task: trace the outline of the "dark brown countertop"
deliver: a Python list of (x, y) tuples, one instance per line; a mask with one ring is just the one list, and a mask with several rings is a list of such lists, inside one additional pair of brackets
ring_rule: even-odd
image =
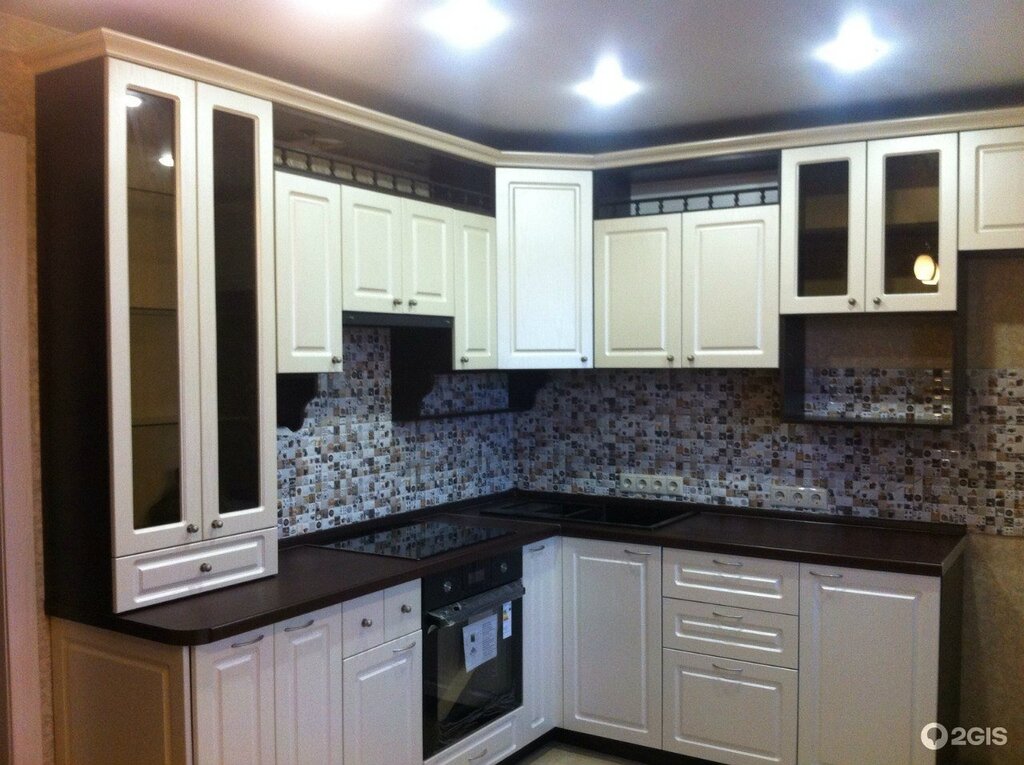
[[(212, 642), (296, 616), (558, 534), (820, 564), (939, 576), (963, 554), (966, 529), (958, 526), (865, 519), (797, 516), (788, 513), (696, 506), (697, 514), (654, 530), (571, 522), (536, 523), (478, 514), (481, 509), (510, 501), (508, 493), (470, 503), (463, 503), (316, 534), (281, 542), (278, 575), (120, 615), (85, 620), (95, 625), (174, 645), (197, 645)], [(421, 520), (425, 515), (479, 525), (500, 526), (513, 532), (504, 537), (419, 561), (319, 548), (304, 542), (316, 543)], [(530, 497), (567, 500), (567, 495), (523, 493)], [(585, 498), (603, 502), (628, 503), (635, 500)]]

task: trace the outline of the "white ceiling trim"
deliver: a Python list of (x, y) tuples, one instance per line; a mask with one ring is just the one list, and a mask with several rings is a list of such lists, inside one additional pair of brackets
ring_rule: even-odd
[(503, 151), (265, 76), (108, 29), (96, 29), (22, 53), (22, 60), (37, 74), (102, 56), (111, 56), (213, 84), (365, 128), (467, 159), (495, 166), (595, 170), (674, 161), (704, 157), (903, 136), (1024, 125), (1024, 106), (820, 127), (682, 143), (594, 154), (580, 154)]

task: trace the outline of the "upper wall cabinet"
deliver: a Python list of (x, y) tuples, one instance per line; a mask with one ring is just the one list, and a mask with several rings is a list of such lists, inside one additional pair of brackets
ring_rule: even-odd
[(587, 368), (592, 366), (593, 329), (592, 172), (497, 168), (496, 175), (498, 338), (499, 367), (507, 369)]
[(454, 214), (455, 246), (455, 313), (453, 343), (453, 370), (477, 370), (496, 369), (498, 364), (497, 345), (497, 317), (496, 238), (495, 219), (488, 217), (456, 210)]
[(343, 187), (342, 192), (342, 224), (343, 306), (346, 311), (386, 313), (406, 313), (453, 317), (455, 308), (453, 254), (454, 211), (449, 208), (354, 187)]
[[(79, 590), (82, 572), (114, 570), (112, 605), (117, 612), (275, 572), (276, 479), (272, 111), (267, 102), (114, 59), (105, 59), (50, 73), (39, 79), (40, 153), (47, 155), (40, 178), (40, 216), (50, 233), (40, 243), (41, 340), (44, 477), (51, 600)], [(110, 479), (91, 486), (97, 472)]]
[(960, 133), (960, 205), (959, 246), (961, 250), (1015, 249), (1024, 248), (1024, 127), (1008, 128)]
[(338, 184), (277, 171), (275, 181), (275, 207), (277, 298), (277, 372), (334, 372), (342, 369), (341, 188)]
[(782, 151), (781, 273), (780, 302), (782, 313), (831, 313), (867, 311), (940, 311), (956, 309), (957, 213), (956, 206), (957, 136), (945, 134)]

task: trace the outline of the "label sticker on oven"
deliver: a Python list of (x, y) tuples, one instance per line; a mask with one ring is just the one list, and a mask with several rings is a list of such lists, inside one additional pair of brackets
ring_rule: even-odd
[(497, 630), (498, 614), (492, 615), (466, 625), (463, 630), (463, 636), (466, 672), (469, 672), (497, 656)]
[(511, 637), (512, 631), (512, 601), (508, 601), (503, 604), (502, 615), (502, 635), (503, 639), (507, 639)]

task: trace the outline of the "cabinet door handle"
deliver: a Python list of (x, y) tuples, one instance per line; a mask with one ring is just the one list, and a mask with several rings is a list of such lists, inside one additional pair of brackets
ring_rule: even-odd
[(848, 304), (851, 306), (856, 306), (857, 302), (857, 298), (850, 297), (848, 300)]
[(673, 362), (674, 360), (674, 355), (670, 354), (668, 354), (667, 357), (667, 361), (669, 362)]
[(199, 568), (201, 573), (208, 573), (212, 571), (212, 564), (206, 562), (201, 563)]
[(402, 648), (393, 649), (393, 654), (404, 652), (411, 650), (417, 645), (415, 641), (409, 645)]
[(393, 302), (393, 305), (397, 306), (402, 304), (403, 302), (404, 301), (400, 298), (394, 298), (392, 302)]
[(723, 671), (735, 673), (739, 674), (743, 672), (743, 668), (736, 668), (726, 667), (718, 664), (712, 661), (712, 667), (718, 670)]
[(538, 552), (542, 551), (546, 549), (546, 545), (539, 545), (535, 547), (533, 547), (528, 549), (528, 552)]
[(688, 362), (692, 362), (695, 360), (695, 356), (693, 354), (689, 354), (686, 358)]
[(488, 754), (488, 748), (484, 748), (482, 751), (475, 755), (471, 756), (467, 759), (468, 762), (472, 762), (482, 758)]
[(808, 573), (812, 576), (820, 578), (841, 579), (844, 575), (840, 573), (822, 573), (809, 570)]
[(464, 363), (462, 364), (468, 363), (469, 360), (467, 356), (461, 356), (460, 359), (460, 363)]
[(634, 551), (624, 547), (624, 552), (628, 554), (640, 556), (650, 556), (653, 554), (652, 552)]
[(369, 618), (363, 618), (361, 622), (361, 626), (365, 628), (370, 628), (373, 624), (373, 620)]
[(409, 614), (413, 610), (411, 606), (407, 604), (403, 604), (400, 609), (401, 613), (405, 614)]
[(315, 619), (311, 619), (304, 624), (295, 626), (288, 627), (284, 628), (284, 632), (288, 633), (293, 632), (300, 631), (306, 629), (310, 627), (315, 623)]
[(414, 299), (410, 299), (408, 302), (408, 306), (412, 307), (416, 306), (418, 303), (418, 301)]
[(721, 613), (716, 611), (712, 611), (713, 616), (720, 618), (727, 619), (731, 619), (739, 621), (744, 619), (744, 615), (734, 615)]
[(215, 519), (211, 522), (211, 526), (215, 529), (223, 528), (224, 524), (222, 520), (218, 518), (219, 519)]
[(586, 356), (581, 356), (581, 362), (583, 363), (587, 363), (588, 359), (588, 357)]
[(186, 531), (190, 534), (194, 534), (199, 532), (199, 526), (193, 523), (187, 524)]
[(715, 558), (712, 563), (723, 566), (739, 568), (744, 565), (742, 561), (726, 561)]
[(875, 306), (880, 305), (882, 301), (881, 297), (874, 297), (872, 302)]
[(331, 363), (335, 365), (343, 363), (342, 362), (342, 358), (339, 356), (332, 356), (331, 359)]
[(258, 643), (264, 639), (264, 634), (260, 634), (251, 640), (230, 644), (232, 648), (239, 648), (249, 646)]

